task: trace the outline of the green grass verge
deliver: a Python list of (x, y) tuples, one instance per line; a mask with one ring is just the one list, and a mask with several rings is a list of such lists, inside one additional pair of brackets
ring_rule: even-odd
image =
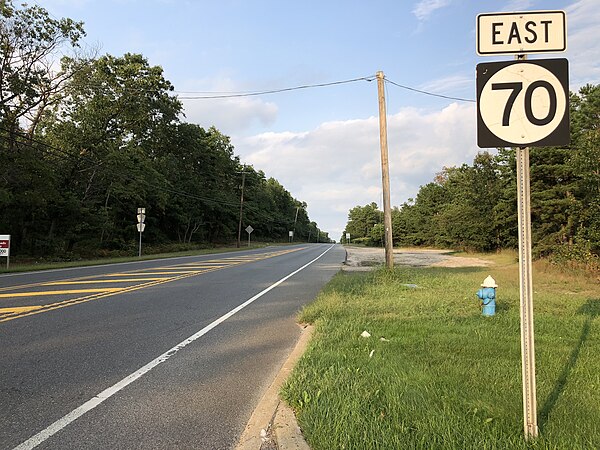
[[(537, 265), (534, 274), (534, 301), (539, 439), (525, 443), (523, 436), (522, 393), (520, 359), (519, 282), (514, 253), (494, 256), (496, 264), (490, 268), (444, 268), (379, 270), (368, 274), (339, 273), (314, 302), (301, 312), (299, 320), (316, 324), (315, 337), (283, 389), (282, 395), (295, 411), (309, 445), (314, 449), (594, 449), (600, 447), (600, 298), (597, 281), (586, 277), (562, 273), (549, 266)], [(499, 284), (496, 317), (481, 317), (476, 292), (484, 278), (491, 273)], [(370, 339), (359, 336), (365, 329), (371, 334)], [(416, 289), (405, 287), (406, 282), (418, 285)]]

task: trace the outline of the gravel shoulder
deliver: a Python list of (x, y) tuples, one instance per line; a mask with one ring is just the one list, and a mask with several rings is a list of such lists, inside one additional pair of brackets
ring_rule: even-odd
[[(393, 250), (394, 256), (394, 263), (399, 266), (420, 267), (485, 267), (491, 265), (492, 262), (473, 257), (454, 256), (452, 250), (425, 249), (409, 248), (397, 248)], [(343, 266), (342, 270), (347, 271), (369, 271), (385, 263), (385, 253), (383, 248), (373, 248), (350, 246), (345, 246), (347, 253), (347, 259)]]

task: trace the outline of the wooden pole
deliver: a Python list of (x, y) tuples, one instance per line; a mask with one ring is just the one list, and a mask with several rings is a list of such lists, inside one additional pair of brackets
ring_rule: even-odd
[(241, 240), (242, 218), (243, 213), (244, 193), (245, 177), (245, 173), (243, 170), (242, 175), (241, 193), (240, 202), (240, 207), (239, 216), (238, 231), (237, 248), (241, 248)]
[(386, 108), (385, 103), (384, 74), (381, 70), (376, 73), (378, 88), (379, 110), (380, 136), (381, 162), (382, 168), (383, 204), (384, 213), (385, 243), (385, 247), (386, 267), (389, 269), (393, 268), (394, 263), (393, 256), (392, 226), (391, 213), (390, 190), (388, 153), (387, 134)]

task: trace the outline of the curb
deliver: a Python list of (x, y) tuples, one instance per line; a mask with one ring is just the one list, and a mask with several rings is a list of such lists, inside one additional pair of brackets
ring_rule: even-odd
[(248, 422), (235, 449), (244, 450), (310, 450), (303, 437), (293, 412), (279, 397), (280, 389), (289, 376), (293, 368), (304, 352), (312, 335), (314, 327), (310, 325), (301, 325), (302, 329), (300, 337), (296, 345), (284, 363), (276, 377), (259, 402)]

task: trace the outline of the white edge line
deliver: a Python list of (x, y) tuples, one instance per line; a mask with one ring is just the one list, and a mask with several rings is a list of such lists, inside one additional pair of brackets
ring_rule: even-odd
[(96, 407), (115, 394), (147, 373), (160, 364), (166, 361), (180, 350), (196, 340), (232, 316), (293, 276), (306, 268), (318, 260), (334, 247), (332, 244), (330, 247), (314, 259), (299, 268), (281, 279), (222, 316), (183, 341), (115, 384), (101, 392), (91, 399), (86, 402), (63, 417), (14, 448), (14, 450), (30, 450), (42, 443), (55, 434), (86, 413)]

